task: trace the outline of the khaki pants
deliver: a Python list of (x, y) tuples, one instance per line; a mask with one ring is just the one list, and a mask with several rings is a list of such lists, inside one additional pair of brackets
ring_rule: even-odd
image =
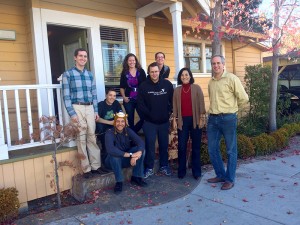
[(101, 166), (100, 155), (100, 150), (96, 142), (95, 129), (95, 117), (93, 105), (73, 105), (74, 109), (78, 117), (80, 126), (80, 133), (77, 139), (78, 153), (82, 155), (80, 158), (81, 162), (82, 169), (84, 173), (88, 172), (92, 170), (97, 170)]

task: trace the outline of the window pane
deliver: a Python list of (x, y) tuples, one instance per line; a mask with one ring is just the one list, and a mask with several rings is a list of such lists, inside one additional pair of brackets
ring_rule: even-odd
[(191, 69), (192, 72), (200, 72), (201, 70), (201, 48), (199, 45), (191, 44), (184, 44), (184, 58), (185, 66)]
[(198, 59), (200, 58), (189, 58), (190, 64), (190, 70), (193, 71), (199, 72), (200, 70), (200, 64), (201, 60)]
[(101, 26), (100, 29), (100, 33), (102, 48), (103, 63), (104, 71), (105, 85), (107, 88), (110, 87), (118, 88), (120, 81), (120, 74), (122, 70), (122, 63), (125, 57), (128, 53), (128, 31), (125, 29), (109, 27)]
[(210, 46), (206, 46), (205, 50), (206, 56), (206, 71), (207, 73), (212, 71), (211, 66), (212, 49), (212, 47)]
[(121, 70), (122, 72), (122, 64), (123, 60), (128, 53), (128, 45), (126, 44), (115, 44), (102, 42), (102, 48), (103, 60), (104, 70), (105, 82), (113, 82), (117, 84), (119, 84), (120, 76)]

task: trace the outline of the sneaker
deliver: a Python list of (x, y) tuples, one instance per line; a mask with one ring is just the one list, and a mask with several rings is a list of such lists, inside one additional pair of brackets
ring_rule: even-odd
[(150, 169), (146, 168), (144, 173), (144, 177), (145, 179), (148, 178), (148, 177), (153, 175), (154, 174), (153, 169)]
[(162, 166), (161, 168), (160, 166), (159, 172), (167, 176), (170, 176), (171, 174), (171, 170), (169, 166)]
[(122, 191), (123, 182), (116, 182), (114, 189), (114, 193), (117, 194), (121, 193)]

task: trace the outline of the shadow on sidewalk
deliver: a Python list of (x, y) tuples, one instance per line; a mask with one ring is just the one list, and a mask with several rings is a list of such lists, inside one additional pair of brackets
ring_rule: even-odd
[[(82, 214), (91, 212), (97, 215), (104, 213), (136, 209), (145, 207), (149, 207), (158, 205), (173, 201), (186, 195), (196, 188), (200, 181), (200, 179), (196, 180), (192, 177), (191, 170), (189, 169), (185, 178), (181, 179), (177, 179), (177, 170), (173, 170), (172, 177), (164, 176), (158, 173), (144, 180), (149, 184), (146, 188), (143, 188), (133, 185), (128, 181), (124, 182), (122, 193), (118, 195), (114, 194), (113, 187), (104, 189), (97, 190), (92, 192), (93, 199), (87, 200), (83, 205), (75, 201), (70, 195), (66, 195), (62, 201), (63, 205), (68, 206), (60, 209), (51, 210), (51, 207), (55, 206), (56, 202), (56, 198), (54, 196), (50, 196), (34, 203), (31, 207), (31, 214), (14, 222), (17, 224), (42, 224)], [(45, 211), (39, 214), (39, 210), (47, 210)]]

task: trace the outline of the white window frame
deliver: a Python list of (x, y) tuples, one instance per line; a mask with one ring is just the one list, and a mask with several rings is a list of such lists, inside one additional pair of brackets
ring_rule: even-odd
[(32, 24), (35, 68), (36, 74), (36, 79), (38, 84), (52, 84), (52, 83), (49, 48), (48, 43), (47, 25), (49, 24), (86, 29), (88, 38), (89, 49), (89, 59), (91, 70), (95, 76), (97, 88), (98, 99), (105, 99), (105, 89), (101, 47), (100, 26), (107, 26), (119, 28), (128, 29), (129, 52), (135, 53), (134, 23), (121, 21), (78, 14), (39, 8), (32, 8)]
[[(183, 44), (191, 44), (200, 46), (201, 50), (201, 67), (203, 68), (202, 71), (206, 71), (206, 56), (205, 49), (206, 45), (211, 46), (212, 46), (212, 42), (206, 41), (201, 41), (194, 39), (190, 38), (192, 39), (185, 40)], [(211, 77), (211, 72), (193, 72), (193, 76), (196, 77)], [(222, 48), (221, 50), (224, 57), (225, 57), (225, 42), (222, 41)], [(183, 55), (183, 59), (184, 61), (184, 57)]]

